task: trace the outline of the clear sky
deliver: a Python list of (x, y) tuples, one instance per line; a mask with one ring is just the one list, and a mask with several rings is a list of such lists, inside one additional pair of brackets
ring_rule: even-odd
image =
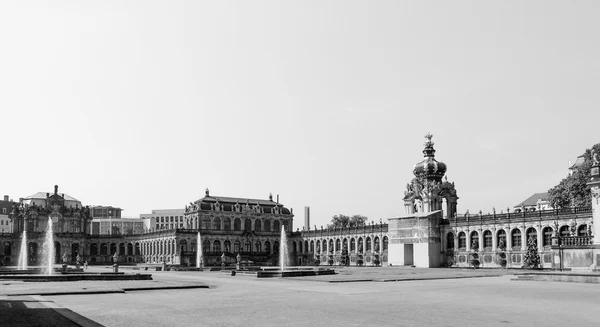
[(448, 164), (447, 174), (459, 192), (458, 212), (511, 208), (537, 191), (543, 193), (566, 176), (568, 162), (599, 141), (600, 1), (151, 1), (1, 1), (0, 6), (0, 135), (2, 154), (0, 193), (16, 199), (41, 191), (50, 193), (54, 186), (85, 203), (124, 207), (124, 216), (134, 217), (155, 209), (179, 208), (202, 197), (207, 186), (213, 195), (266, 199), (271, 192), (296, 213), (295, 227), (303, 227), (303, 206), (311, 206), (311, 225), (326, 225), (334, 214), (362, 214), (375, 221), (403, 214), (403, 190), (412, 177), (412, 165), (422, 160), (423, 134), (433, 133), (437, 159)]

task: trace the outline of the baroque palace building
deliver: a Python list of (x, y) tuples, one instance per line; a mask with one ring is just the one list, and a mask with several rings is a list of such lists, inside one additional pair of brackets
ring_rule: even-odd
[(316, 227), (293, 231), (293, 212), (271, 196), (267, 200), (212, 196), (207, 188), (204, 197), (188, 204), (173, 226), (165, 229), (145, 229), (128, 233), (93, 233), (91, 227), (95, 219), (90, 207), (65, 194), (59, 194), (57, 185), (52, 193), (39, 193), (4, 206), (9, 208), (10, 232), (0, 232), (0, 263), (7, 265), (16, 265), (24, 234), (26, 230), (30, 265), (39, 264), (44, 236), (50, 222), (55, 233), (56, 263), (61, 262), (64, 255), (74, 264), (77, 256), (91, 264), (111, 264), (115, 253), (119, 263), (166, 263), (172, 265), (196, 265), (199, 258), (204, 266), (220, 266), (222, 262), (234, 263), (239, 254), (243, 263), (258, 265), (278, 265), (282, 229), (287, 237), (288, 256), (292, 265), (339, 265), (388, 266), (407, 265), (421, 267), (522, 267), (528, 241), (536, 242), (544, 269), (595, 269), (600, 261), (600, 237), (597, 232), (600, 218), (600, 211), (595, 217), (593, 208), (600, 209), (600, 164), (597, 153), (593, 155), (592, 203), (586, 207), (528, 210), (486, 214), (457, 213), (458, 196), (455, 186), (445, 175), (448, 166), (436, 159), (432, 134), (427, 134), (422, 160), (413, 167), (414, 178), (407, 184), (401, 201), (405, 209), (404, 215), (361, 226), (330, 228)]

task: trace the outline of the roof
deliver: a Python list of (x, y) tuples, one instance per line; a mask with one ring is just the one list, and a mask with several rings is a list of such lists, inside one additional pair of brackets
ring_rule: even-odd
[(514, 207), (532, 206), (536, 206), (539, 200), (544, 201), (548, 201), (550, 198), (548, 191), (543, 193), (536, 193)]
[(244, 198), (227, 197), (219, 196), (206, 196), (197, 201), (208, 202), (219, 202), (223, 204), (225, 203), (232, 204), (238, 203), (241, 205), (247, 203), (257, 205), (255, 204), (265, 205), (276, 206), (274, 205), (280, 206), (284, 206), (280, 203), (277, 203), (271, 200), (254, 199)]
[[(51, 192), (38, 192), (34, 194), (24, 198), (24, 200), (35, 199), (43, 199), (43, 200), (47, 199), (47, 195), (50, 194), (50, 195), (55, 193)], [(67, 194), (62, 194), (60, 195), (64, 195), (64, 200), (71, 201), (75, 201), (80, 202), (80, 201), (72, 197)]]

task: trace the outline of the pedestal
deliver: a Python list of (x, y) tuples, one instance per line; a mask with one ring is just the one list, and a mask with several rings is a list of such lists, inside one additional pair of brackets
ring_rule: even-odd
[(67, 270), (67, 264), (63, 264), (62, 267), (62, 272), (66, 272)]
[(114, 265), (113, 263), (113, 271), (114, 273), (118, 273), (118, 269), (119, 265), (115, 263)]

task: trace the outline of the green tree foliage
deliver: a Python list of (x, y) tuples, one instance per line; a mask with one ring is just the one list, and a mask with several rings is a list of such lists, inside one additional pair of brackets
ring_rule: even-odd
[(529, 268), (538, 268), (540, 264), (540, 257), (538, 252), (537, 243), (536, 239), (534, 237), (530, 237), (527, 244), (527, 250), (524, 256), (524, 267)]
[(342, 214), (338, 214), (338, 215), (333, 216), (331, 222), (333, 227), (352, 227), (365, 225), (366, 222), (368, 218), (365, 216), (359, 215), (347, 216)]
[(600, 144), (596, 144), (590, 149), (586, 149), (584, 155), (585, 161), (583, 165), (572, 174), (563, 179), (559, 184), (549, 190), (551, 204), (555, 208), (564, 208), (573, 205), (578, 207), (583, 206), (589, 206), (591, 203), (591, 195), (590, 188), (587, 184), (590, 180), (590, 169), (592, 164), (591, 155), (592, 149), (598, 153), (600, 153)]

